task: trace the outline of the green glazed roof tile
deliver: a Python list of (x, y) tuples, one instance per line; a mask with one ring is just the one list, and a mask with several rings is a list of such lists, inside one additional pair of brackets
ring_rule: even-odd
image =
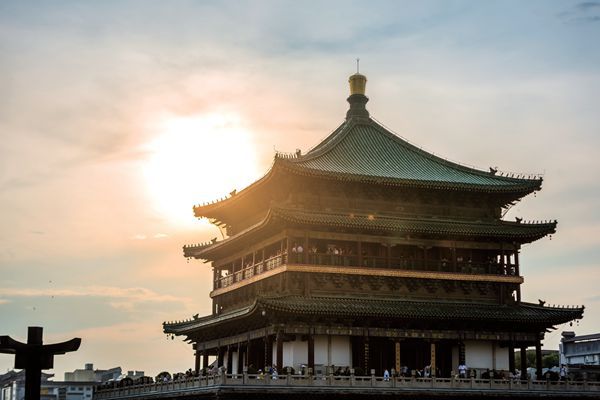
[(401, 299), (353, 297), (319, 297), (284, 296), (280, 297), (260, 297), (250, 306), (218, 316), (209, 316), (182, 321), (163, 323), (164, 333), (189, 334), (196, 330), (209, 330), (220, 324), (229, 322), (240, 323), (240, 319), (249, 318), (263, 311), (297, 315), (316, 315), (337, 317), (409, 319), (438, 321), (442, 320), (465, 321), (500, 322), (522, 324), (536, 324), (555, 325), (582, 318), (585, 307), (551, 307), (528, 303), (505, 305), (440, 301), (425, 301)]
[(326, 139), (305, 155), (298, 157), (284, 157), (279, 159), (280, 164), (299, 173), (314, 175), (326, 175), (340, 179), (351, 180), (363, 180), (381, 183), (438, 188), (449, 188), (470, 190), (505, 191), (517, 191), (530, 192), (541, 188), (541, 178), (525, 179), (499, 176), (487, 171), (482, 171), (451, 162), (420, 149), (390, 132), (372, 120), (365, 122), (355, 123), (350, 120), (336, 130)]

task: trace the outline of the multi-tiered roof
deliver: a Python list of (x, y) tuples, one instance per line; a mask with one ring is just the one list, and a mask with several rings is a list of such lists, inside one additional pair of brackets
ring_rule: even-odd
[[(541, 189), (542, 178), (538, 176), (509, 176), (491, 168), (485, 171), (454, 163), (422, 150), (399, 137), (371, 118), (365, 107), (367, 100), (363, 89), (354, 87), (349, 98), (350, 108), (345, 121), (324, 140), (305, 154), (276, 154), (271, 168), (263, 177), (239, 192), (232, 192), (228, 198), (194, 207), (195, 217), (204, 217), (227, 230), (228, 238), (184, 247), (184, 256), (213, 261), (225, 260), (287, 229), (294, 229), (306, 232), (336, 232), (340, 235), (367, 235), (371, 238), (401, 238), (408, 242), (414, 238), (451, 243), (486, 243), (508, 245), (516, 258), (521, 244), (532, 242), (555, 232), (557, 221), (525, 222), (519, 219), (511, 223), (502, 219), (502, 210), (527, 195)], [(249, 330), (270, 323), (259, 317), (266, 312), (273, 320), (314, 319), (347, 321), (351, 317), (357, 325), (365, 318), (370, 320), (419, 321), (425, 326), (442, 329), (451, 325), (458, 329), (513, 329), (516, 325), (526, 332), (540, 332), (552, 326), (582, 317), (583, 308), (563, 308), (518, 302), (450, 301), (433, 295), (425, 304), (422, 299), (396, 297), (380, 298), (285, 294), (267, 295), (262, 293), (233, 310), (203, 318), (165, 324), (164, 332), (186, 336), (196, 342), (218, 339), (242, 325)], [(381, 269), (368, 271), (362, 268), (325, 268), (306, 265), (283, 265), (277, 272), (330, 275), (335, 274), (365, 276), (377, 274), (383, 278), (407, 280), (399, 285), (427, 285), (434, 281), (442, 287), (472, 283), (471, 289), (486, 292), (493, 285), (506, 285), (511, 291), (524, 281), (520, 274), (494, 276), (462, 273), (454, 266), (453, 273)], [(344, 192), (347, 202), (339, 204), (318, 197), (325, 190)], [(388, 196), (386, 205), (378, 209), (375, 203), (351, 202), (354, 195), (368, 200), (372, 197)], [(228, 291), (246, 287), (275, 273), (271, 272), (232, 285)], [(351, 86), (366, 80), (361, 74), (351, 76)], [(304, 191), (310, 194), (305, 198), (294, 198), (295, 193)], [(221, 295), (224, 290), (216, 287), (211, 296)], [(433, 203), (419, 208), (431, 198)]]
[(539, 223), (509, 222), (494, 218), (484, 220), (460, 220), (453, 215), (432, 220), (430, 215), (421, 216), (410, 213), (395, 212), (391, 215), (379, 215), (375, 218), (371, 213), (327, 212), (320, 210), (290, 208), (285, 205), (288, 193), (299, 189), (290, 183), (299, 178), (306, 178), (314, 181), (372, 186), (387, 190), (416, 190), (477, 195), (492, 207), (500, 209), (541, 188), (542, 178), (538, 176), (511, 176), (499, 174), (494, 168), (484, 171), (458, 164), (424, 151), (396, 135), (369, 117), (364, 105), (367, 98), (362, 94), (354, 94), (348, 99), (352, 106), (345, 121), (324, 140), (305, 154), (276, 154), (271, 168), (267, 174), (240, 192), (233, 192), (228, 198), (194, 207), (195, 217), (207, 217), (214, 223), (230, 229), (230, 238), (226, 241), (187, 246), (184, 249), (186, 257), (209, 258), (212, 252), (239, 238), (257, 234), (276, 219), (308, 225), (325, 224), (341, 227), (382, 231), (392, 234), (411, 234), (428, 233), (454, 237), (486, 236), (492, 238), (511, 238), (520, 243), (530, 242), (555, 232), (556, 221), (547, 221)]

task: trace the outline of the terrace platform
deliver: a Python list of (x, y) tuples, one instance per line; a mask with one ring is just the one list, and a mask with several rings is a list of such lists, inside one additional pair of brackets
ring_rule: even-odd
[(362, 399), (366, 398), (407, 399), (475, 399), (490, 398), (498, 400), (505, 399), (600, 399), (600, 382), (588, 382), (582, 381), (572, 382), (469, 379), (425, 378), (404, 378), (400, 377), (385, 379), (381, 377), (283, 375), (276, 379), (266, 376), (242, 374), (228, 374), (192, 378), (178, 381), (121, 387), (98, 387), (94, 395), (94, 399), (103, 400), (214, 399), (304, 399), (308, 398), (327, 399)]

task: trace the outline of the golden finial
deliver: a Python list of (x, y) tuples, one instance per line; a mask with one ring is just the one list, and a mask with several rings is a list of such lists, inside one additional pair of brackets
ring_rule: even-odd
[(357, 65), (357, 72), (349, 77), (350, 90), (350, 94), (353, 95), (357, 94), (361, 95), (365, 95), (366, 84), (367, 80), (366, 76), (359, 73), (359, 65), (360, 59), (358, 58), (356, 59)]

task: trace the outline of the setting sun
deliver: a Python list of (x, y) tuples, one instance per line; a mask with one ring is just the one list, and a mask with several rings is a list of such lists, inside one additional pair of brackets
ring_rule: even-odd
[(144, 149), (149, 155), (143, 167), (143, 171), (149, 193), (158, 212), (168, 217), (171, 222), (181, 224), (193, 222), (192, 205), (217, 199), (236, 189), (241, 189), (257, 178), (257, 164), (251, 134), (245, 129), (239, 115), (218, 113), (192, 116), (164, 116), (153, 127), (157, 135)]

